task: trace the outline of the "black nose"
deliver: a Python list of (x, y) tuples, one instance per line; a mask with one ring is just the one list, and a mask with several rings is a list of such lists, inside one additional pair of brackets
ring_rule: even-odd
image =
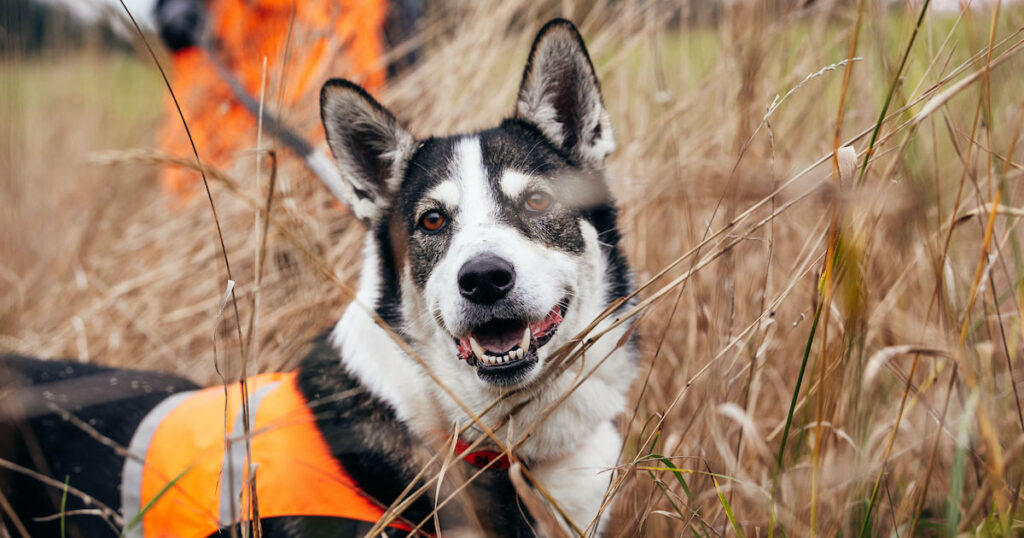
[(458, 274), (458, 284), (461, 294), (469, 300), (475, 303), (487, 305), (492, 304), (503, 298), (514, 285), (515, 281), (515, 271), (511, 264), (498, 256), (489, 255), (479, 257), (468, 262), (461, 268)]

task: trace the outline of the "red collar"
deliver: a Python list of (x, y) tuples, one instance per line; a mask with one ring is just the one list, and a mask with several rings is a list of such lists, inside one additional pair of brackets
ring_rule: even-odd
[[(510, 466), (510, 460), (503, 452), (490, 450), (476, 450), (466, 453), (462, 456), (463, 460), (476, 467), (483, 468), (490, 470), (507, 470)], [(470, 448), (471, 444), (460, 437), (456, 443), (456, 453), (461, 454)]]

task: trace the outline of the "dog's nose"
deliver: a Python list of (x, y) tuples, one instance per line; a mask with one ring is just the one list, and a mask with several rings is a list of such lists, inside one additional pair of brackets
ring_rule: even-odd
[(490, 255), (474, 259), (463, 265), (458, 274), (458, 284), (460, 292), (465, 298), (477, 304), (490, 305), (503, 298), (514, 285), (515, 281), (515, 272), (513, 266), (505, 260), (497, 256)]

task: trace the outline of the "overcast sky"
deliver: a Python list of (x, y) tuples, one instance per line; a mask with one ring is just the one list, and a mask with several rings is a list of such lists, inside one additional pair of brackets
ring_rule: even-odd
[[(110, 6), (114, 7), (119, 11), (123, 10), (119, 0), (39, 0), (46, 3), (62, 4), (67, 6), (84, 17), (93, 18), (103, 11), (99, 7)], [(150, 24), (152, 17), (152, 13), (156, 0), (124, 0), (124, 2), (137, 20), (142, 24)], [(936, 11), (958, 11), (964, 3), (969, 2), (972, 7), (986, 7), (994, 4), (996, 0), (932, 0), (931, 8)], [(1020, 3), (1024, 0), (1003, 0), (1004, 4)], [(916, 7), (923, 0), (909, 0), (910, 5)], [(894, 3), (908, 0), (890, 0)]]
[[(93, 19), (100, 15), (106, 8), (112, 7), (120, 11), (124, 11), (119, 0), (39, 0), (44, 3), (65, 5), (74, 12), (87, 19)], [(140, 24), (149, 25), (152, 19), (152, 13), (156, 0), (123, 0), (125, 4)]]

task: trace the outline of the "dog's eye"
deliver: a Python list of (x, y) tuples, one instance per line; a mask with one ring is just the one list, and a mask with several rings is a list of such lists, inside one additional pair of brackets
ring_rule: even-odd
[(419, 220), (419, 226), (429, 232), (436, 232), (442, 229), (447, 224), (447, 218), (442, 212), (435, 210), (431, 210), (422, 215)]
[(526, 209), (531, 212), (540, 212), (549, 208), (552, 201), (551, 195), (542, 191), (535, 191), (527, 195), (525, 203)]

